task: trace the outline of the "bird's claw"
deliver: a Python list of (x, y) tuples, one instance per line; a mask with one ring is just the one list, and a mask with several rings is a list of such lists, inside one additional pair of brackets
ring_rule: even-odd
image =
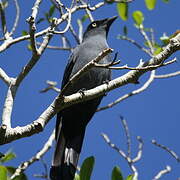
[[(104, 80), (103, 83), (104, 84), (108, 85), (110, 81), (111, 80)], [(107, 96), (107, 93), (104, 93), (104, 96)]]
[(83, 92), (87, 90), (84, 88), (80, 89), (78, 92), (83, 96), (86, 94)]

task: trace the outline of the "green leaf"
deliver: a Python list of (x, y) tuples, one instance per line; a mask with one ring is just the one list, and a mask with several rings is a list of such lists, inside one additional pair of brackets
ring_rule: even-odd
[(128, 33), (128, 31), (127, 26), (124, 26), (123, 28), (123, 32), (126, 37)]
[(1, 180), (7, 180), (7, 170), (5, 166), (1, 166), (0, 164), (0, 176)]
[(133, 180), (133, 175), (129, 175), (126, 179), (127, 180)]
[(140, 11), (134, 11), (132, 14), (133, 19), (136, 25), (138, 26), (142, 24), (144, 20), (144, 16), (142, 12)]
[(50, 8), (48, 13), (49, 17), (51, 17), (55, 11), (55, 6), (53, 4)]
[(24, 36), (28, 35), (28, 32), (24, 30), (22, 32), (23, 37)]
[(1, 158), (0, 162), (3, 163), (11, 160), (15, 158), (16, 157), (15, 153), (11, 152), (7, 152), (4, 157)]
[(165, 33), (162, 34), (164, 35), (160, 37), (161, 42), (162, 40), (163, 45), (167, 45), (169, 43), (170, 39)]
[(152, 10), (154, 9), (156, 4), (156, 0), (145, 0), (145, 2), (147, 9)]
[(3, 10), (8, 7), (8, 1), (7, 0), (2, 2)]
[(154, 51), (154, 55), (156, 55), (160, 53), (163, 49), (160, 47), (156, 48), (156, 50)]
[(89, 17), (88, 14), (85, 14), (81, 19), (81, 21), (82, 23), (86, 21)]
[(122, 20), (126, 21), (128, 18), (128, 3), (117, 3), (117, 9), (118, 13)]
[(0, 158), (4, 157), (5, 155), (4, 154), (0, 152)]
[(163, 2), (168, 3), (169, 3), (169, 0), (162, 0)]
[(119, 167), (117, 166), (116, 165), (113, 169), (111, 177), (111, 180), (123, 180), (123, 177)]
[(38, 24), (45, 20), (44, 18), (41, 18), (37, 20), (36, 24)]
[(44, 15), (47, 21), (49, 22), (49, 17), (50, 19), (49, 14), (50, 13), (45, 13)]
[(32, 51), (32, 47), (31, 44), (28, 44), (27, 49), (31, 51)]
[[(23, 173), (20, 174), (20, 175), (13, 179), (14, 180), (28, 180), (26, 175)], [(9, 175), (10, 175), (11, 177), (12, 173), (13, 175), (16, 169), (15, 167), (8, 166), (6, 167)]]
[(74, 180), (80, 180), (80, 178), (79, 174), (75, 174)]
[(90, 180), (91, 175), (93, 168), (95, 160), (93, 156), (86, 158), (83, 163), (80, 170), (80, 180)]

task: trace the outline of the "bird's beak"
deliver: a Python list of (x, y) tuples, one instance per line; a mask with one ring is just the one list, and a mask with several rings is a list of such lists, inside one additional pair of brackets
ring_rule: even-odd
[(113, 22), (117, 19), (117, 16), (114, 16), (111, 18), (106, 19), (105, 23), (107, 24), (107, 27), (110, 27)]
[(105, 19), (104, 20), (103, 25), (104, 23), (104, 27), (106, 30), (106, 34), (107, 32), (106, 36), (108, 34), (109, 30), (109, 29), (112, 24), (117, 18), (117, 16), (113, 16), (113, 17)]

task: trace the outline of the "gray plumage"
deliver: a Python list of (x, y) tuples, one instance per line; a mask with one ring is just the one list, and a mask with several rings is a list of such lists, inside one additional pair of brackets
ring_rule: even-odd
[[(56, 133), (56, 140), (57, 142), (51, 169), (50, 172), (50, 176), (51, 180), (73, 180), (75, 173), (85, 133), (86, 126), (91, 119), (95, 112), (103, 97), (103, 96), (96, 98), (91, 100), (73, 105), (63, 110), (57, 114)], [(87, 28), (84, 34), (82, 43), (75, 48), (70, 56), (68, 63), (65, 70), (63, 79), (62, 84), (62, 89), (70, 78), (86, 65), (90, 61), (98, 56), (104, 49), (108, 48), (107, 39), (108, 32), (111, 25), (116, 18), (117, 17), (106, 19), (92, 22)], [(91, 89), (111, 79), (111, 73), (109, 69), (104, 68), (100, 68), (94, 67), (85, 73), (73, 84), (68, 88), (64, 95), (69, 95), (77, 92), (83, 89)], [(108, 55), (99, 62), (104, 64), (108, 64), (111, 60), (110, 56)]]

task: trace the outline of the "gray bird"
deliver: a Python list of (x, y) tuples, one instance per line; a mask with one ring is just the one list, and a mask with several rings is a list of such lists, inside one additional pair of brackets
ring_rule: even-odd
[[(52, 164), (50, 172), (50, 176), (51, 180), (73, 180), (76, 170), (77, 165), (83, 142), (86, 127), (88, 123), (91, 119), (95, 112), (103, 97), (103, 96), (87, 101), (73, 105), (61, 111), (57, 114), (56, 129), (56, 147)], [(112, 17), (112, 18), (95, 21), (89, 25), (84, 33), (82, 43), (75, 48), (70, 56), (69, 60), (64, 73), (62, 84), (62, 88), (65, 86), (69, 79), (81, 69), (89, 62), (93, 59), (97, 57), (103, 50), (108, 48), (107, 39), (108, 32), (111, 25), (117, 17)], [(64, 95), (70, 95), (84, 89), (88, 90), (100, 85), (111, 79), (111, 73), (109, 69), (103, 68), (94, 67), (89, 70), (82, 75), (78, 80), (67, 89)], [(105, 64), (109, 63), (111, 60), (110, 56), (108, 55), (99, 62)]]

